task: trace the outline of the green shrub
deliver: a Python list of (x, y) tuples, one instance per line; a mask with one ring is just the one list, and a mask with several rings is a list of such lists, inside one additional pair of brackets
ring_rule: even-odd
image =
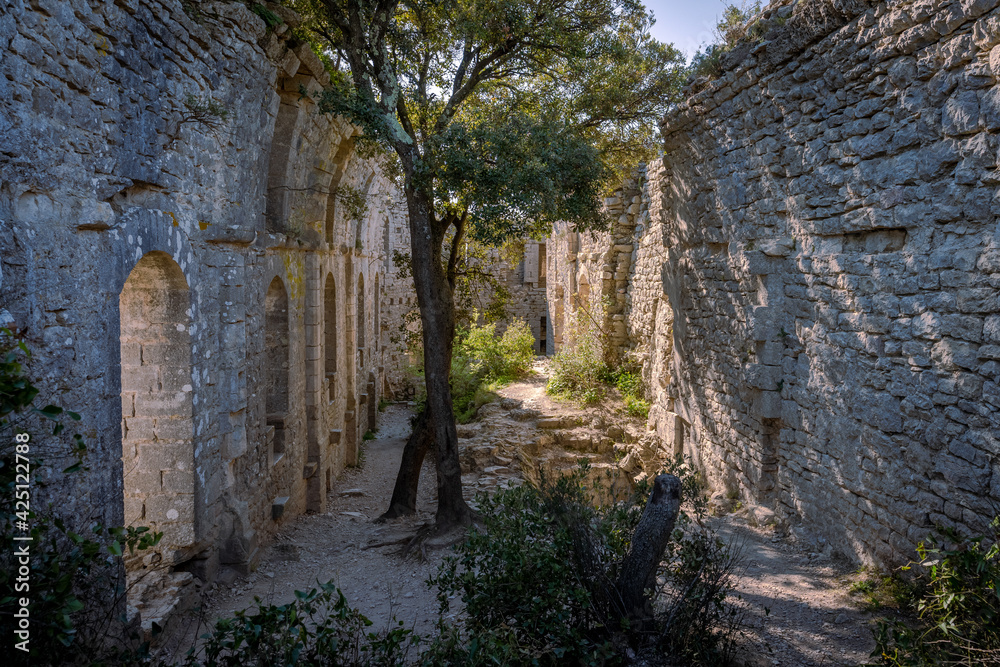
[(551, 377), (547, 386), (547, 393), (579, 401), (585, 405), (603, 400), (608, 387), (615, 387), (621, 396), (626, 414), (646, 420), (651, 405), (645, 397), (645, 388), (641, 375), (641, 368), (631, 359), (611, 369), (604, 360), (604, 353), (596, 336), (575, 337), (573, 345), (562, 347), (550, 364)]
[(595, 336), (574, 336), (573, 343), (562, 347), (552, 359), (550, 363), (550, 378), (546, 389), (549, 394), (572, 399), (588, 404), (600, 400), (604, 393), (605, 380), (610, 374), (604, 360), (604, 350)]
[(451, 375), (451, 384), (456, 421), (466, 423), (471, 420), (482, 405), (495, 399), (496, 395), (493, 390), (523, 376), (529, 371), (534, 355), (534, 338), (526, 322), (516, 319), (509, 324), (505, 332), (498, 336), (495, 323), (475, 324), (458, 332), (452, 360)]
[(905, 580), (897, 573), (884, 574), (876, 570), (863, 569), (864, 578), (852, 583), (848, 592), (853, 596), (860, 597), (862, 607), (868, 611), (876, 611), (884, 609), (894, 609), (904, 611), (912, 610), (915, 606), (915, 598), (917, 587), (912, 583)]
[[(699, 49), (693, 57), (689, 67), (693, 75), (717, 78), (722, 75), (722, 58), (744, 40), (759, 41), (771, 26), (771, 22), (756, 21), (752, 23), (749, 21), (761, 11), (762, 3), (758, 0), (744, 1), (741, 5), (727, 4), (715, 28), (716, 42)], [(775, 25), (784, 21), (774, 21)]]
[(402, 663), (415, 640), (412, 631), (402, 627), (402, 623), (380, 632), (366, 632), (373, 623), (358, 611), (349, 606), (343, 594), (331, 581), (309, 591), (295, 591), (295, 600), (282, 606), (265, 604), (255, 597), (256, 609), (236, 612), (233, 617), (217, 621), (211, 632), (202, 636), (202, 644), (191, 649), (182, 665), (188, 667), (291, 667), (295, 665), (338, 666), (394, 666)]
[(460, 336), (456, 348), (456, 355), (468, 358), (471, 371), (485, 381), (492, 382), (506, 383), (524, 376), (529, 370), (534, 357), (535, 340), (528, 324), (522, 319), (515, 319), (508, 324), (507, 328), (501, 336), (497, 336), (495, 322), (481, 325), (472, 324), (469, 329)]
[[(725, 600), (732, 584), (733, 554), (687, 512), (703, 513), (705, 503), (688, 504), (678, 520), (662, 573), (666, 583), (653, 594), (656, 619), (653, 628), (630, 628), (607, 604), (607, 583), (615, 580), (646, 502), (648, 487), (642, 484), (629, 500), (603, 507), (592, 507), (587, 483), (587, 467), (553, 481), (543, 479), (539, 488), (528, 484), (477, 499), (485, 527), (472, 531), (453, 556), (446, 559), (431, 583), (438, 586), (443, 615), (452, 597), (460, 596), (469, 620), (463, 633), (453, 629), (440, 631), (427, 655), (444, 664), (621, 664), (628, 649), (673, 655), (689, 664), (723, 665), (731, 658), (734, 622), (740, 620)], [(686, 495), (695, 489), (694, 477), (683, 472)]]
[(916, 603), (918, 619), (915, 623), (888, 619), (879, 622), (875, 631), (876, 648), (871, 657), (880, 659), (880, 664), (902, 667), (914, 667), (926, 665), (1000, 665), (1000, 515), (992, 521), (986, 534), (969, 537), (952, 528), (938, 528), (937, 533), (918, 545), (919, 566), (926, 573), (919, 579), (924, 587)]

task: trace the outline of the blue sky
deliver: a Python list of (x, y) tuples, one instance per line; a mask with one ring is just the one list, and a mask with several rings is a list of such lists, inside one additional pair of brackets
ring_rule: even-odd
[(672, 43), (690, 58), (700, 45), (714, 41), (713, 29), (725, 6), (722, 0), (645, 0), (645, 6), (653, 12), (657, 20), (651, 32), (660, 41)]

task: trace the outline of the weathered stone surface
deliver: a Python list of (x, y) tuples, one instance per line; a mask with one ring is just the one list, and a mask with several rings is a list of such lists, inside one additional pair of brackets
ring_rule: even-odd
[[(716, 489), (738, 490), (744, 501), (772, 509), (782, 522), (809, 524), (809, 530), (858, 560), (907, 561), (914, 543), (889, 537), (894, 531), (921, 539), (936, 518), (971, 529), (996, 489), (999, 444), (1000, 252), (996, 131), (1000, 130), (1000, 1), (988, 0), (870, 3), (796, 3), (795, 20), (818, 20), (775, 32), (755, 51), (737, 49), (724, 64), (731, 70), (717, 82), (698, 81), (690, 98), (663, 121), (664, 156), (636, 173), (615, 195), (615, 204), (640, 200), (638, 213), (620, 207), (610, 212), (627, 218), (606, 234), (576, 235), (561, 227), (550, 241), (549, 300), (569, 314), (582, 299), (611, 303), (604, 330), (626, 325), (613, 339), (618, 355), (640, 361), (651, 402), (649, 426), (657, 436), (659, 458), (685, 453), (706, 470)], [(593, 281), (628, 246), (633, 246), (624, 281)]]
[[(325, 504), (329, 484), (354, 458), (357, 443), (374, 418), (373, 413), (350, 416), (366, 391), (376, 407), (380, 390), (379, 279), (388, 263), (383, 241), (386, 228), (402, 225), (399, 198), (385, 176), (353, 151), (354, 128), (341, 119), (320, 115), (298, 85), (316, 91), (326, 75), (308, 48), (293, 50), (242, 3), (215, 3), (212, 17), (196, 24), (175, 0), (120, 0), (114, 4), (11, 1), (0, 14), (0, 137), (0, 265), (0, 321), (24, 330), (34, 356), (31, 370), (45, 398), (80, 412), (89, 450), (87, 473), (50, 480), (37, 503), (53, 502), (72, 522), (151, 525), (165, 536), (148, 561), (127, 562), (129, 570), (197, 560), (197, 571), (211, 577), (221, 562), (250, 569), (259, 545), (282, 521)], [(369, 207), (362, 220), (349, 219), (337, 198), (344, 185), (367, 194)], [(283, 498), (281, 516), (271, 507), (274, 498)], [(209, 100), (226, 114), (206, 112)], [(52, 438), (53, 451), (67, 444)]]

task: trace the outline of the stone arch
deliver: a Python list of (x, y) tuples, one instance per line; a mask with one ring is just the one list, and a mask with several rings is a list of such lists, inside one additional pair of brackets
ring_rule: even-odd
[(353, 254), (347, 254), (345, 260), (345, 278), (343, 282), (343, 298), (342, 302), (345, 306), (346, 334), (345, 341), (345, 357), (340, 372), (345, 373), (346, 394), (344, 424), (344, 465), (353, 466), (357, 464), (358, 444), (358, 399), (357, 385), (359, 381), (357, 374), (357, 365), (354, 359), (357, 339), (357, 307), (352, 307), (352, 300), (357, 299), (352, 289), (352, 282), (354, 278), (354, 269)]
[(160, 543), (143, 557), (126, 558), (126, 569), (131, 579), (148, 567), (175, 566), (191, 556), (190, 549), (195, 543), (195, 500), (192, 356), (190, 335), (191, 303), (188, 283), (179, 265), (166, 252), (154, 251), (143, 256), (129, 274), (119, 297), (124, 515), (126, 525), (142, 525), (163, 533)]
[(368, 427), (368, 409), (371, 399), (365, 379), (364, 371), (366, 366), (367, 341), (366, 332), (367, 327), (365, 283), (363, 273), (359, 273), (356, 285), (356, 336), (357, 358), (356, 375), (360, 395), (357, 409), (358, 417), (358, 433), (364, 432)]
[(380, 323), (381, 306), (380, 297), (380, 278), (377, 272), (374, 278), (373, 302), (372, 306), (373, 314), (373, 344), (375, 355), (380, 349), (380, 340), (381, 336)]
[(337, 202), (338, 190), (351, 160), (354, 147), (354, 141), (352, 137), (342, 139), (334, 158), (334, 172), (331, 179), (327, 203), (325, 227), (325, 239), (329, 247), (333, 247), (336, 241), (336, 228), (339, 209)]
[[(360, 250), (364, 250), (364, 242), (366, 225), (366, 221), (369, 215), (362, 215), (355, 219), (354, 242), (354, 248)], [(372, 186), (374, 182), (375, 172), (371, 171), (366, 178), (360, 190), (365, 202), (368, 203)]]
[(280, 277), (275, 276), (268, 287), (265, 297), (265, 329), (264, 372), (266, 431), (269, 451), (272, 465), (281, 459), (285, 451), (285, 422), (289, 407), (289, 376), (290, 360), (289, 301), (285, 286)]
[(338, 361), (337, 328), (337, 304), (336, 281), (332, 273), (327, 274), (324, 292), (324, 356), (325, 360), (324, 375), (329, 387), (327, 400), (332, 401), (336, 394), (336, 382)]
[(356, 305), (357, 347), (361, 355), (359, 358), (359, 369), (364, 368), (364, 360), (363, 351), (366, 346), (366, 326), (365, 303), (364, 276), (359, 272), (357, 284), (356, 295), (357, 302)]
[(265, 227), (267, 232), (284, 232), (289, 212), (289, 197), (291, 182), (290, 168), (295, 147), (300, 110), (296, 101), (286, 96), (282, 96), (279, 106), (269, 156), (265, 216)]

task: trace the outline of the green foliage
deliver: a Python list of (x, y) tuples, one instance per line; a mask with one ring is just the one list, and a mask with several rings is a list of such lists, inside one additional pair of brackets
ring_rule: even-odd
[(624, 401), (626, 414), (646, 420), (650, 407), (649, 401), (645, 397), (645, 387), (642, 379), (640, 367), (632, 359), (620, 365), (610, 372), (609, 380), (618, 390)]
[(353, 221), (357, 223), (363, 220), (369, 211), (367, 198), (364, 192), (347, 184), (342, 184), (337, 187), (336, 194), (336, 201), (345, 208), (345, 218)]
[(884, 574), (875, 570), (863, 569), (864, 577), (852, 583), (849, 589), (849, 594), (860, 598), (862, 606), (867, 611), (877, 611), (885, 609), (894, 609), (904, 611), (908, 611), (915, 608), (917, 589), (914, 584), (905, 580), (897, 573)]
[(490, 99), (491, 107), (452, 123), (438, 145), (437, 194), (442, 200), (467, 202), (471, 209), (470, 238), (496, 247), (512, 237), (546, 234), (554, 221), (571, 220), (586, 228), (604, 228), (608, 221), (603, 216), (600, 204), (601, 188), (607, 176), (604, 158), (585, 138), (558, 119), (539, 117), (533, 112)]
[(527, 374), (534, 358), (534, 337), (529, 326), (523, 319), (517, 318), (510, 322), (502, 335), (497, 335), (495, 322), (481, 325), (472, 324), (464, 335), (460, 335), (456, 348), (456, 356), (465, 356), (469, 361), (470, 368), (484, 380), (489, 382), (508, 383)]
[(545, 390), (550, 394), (579, 401), (584, 404), (595, 403), (604, 396), (605, 379), (609, 376), (609, 369), (604, 360), (604, 350), (599, 337), (586, 335), (572, 337), (572, 344), (564, 345), (550, 361), (550, 379)]
[(628, 359), (614, 366), (607, 364), (607, 340), (594, 323), (585, 320), (582, 326), (578, 321), (577, 330), (551, 360), (550, 367), (551, 376), (546, 391), (553, 395), (578, 401), (585, 405), (598, 402), (606, 397), (609, 386), (617, 389), (624, 403), (624, 411), (630, 416), (646, 420), (650, 408), (641, 374), (641, 369), (634, 360)]
[(451, 370), (451, 384), (456, 417), (459, 423), (466, 423), (471, 420), (482, 405), (495, 399), (496, 395), (493, 390), (523, 376), (529, 371), (531, 362), (534, 357), (534, 338), (527, 323), (519, 319), (514, 319), (501, 336), (496, 333), (496, 323), (478, 324), (474, 322), (466, 329), (460, 330), (457, 335)]
[(255, 597), (256, 609), (236, 612), (233, 617), (217, 621), (211, 632), (202, 636), (203, 644), (190, 650), (182, 667), (292, 667), (296, 665), (335, 666), (391, 666), (403, 663), (413, 642), (412, 631), (402, 627), (402, 623), (379, 632), (368, 632), (373, 622), (347, 604), (346, 598), (331, 581), (308, 591), (295, 591), (295, 600), (285, 605), (265, 604)]
[[(449, 662), (470, 662), (477, 650), (504, 657), (501, 664), (598, 664), (612, 655), (610, 641), (592, 604), (592, 595), (574, 558), (573, 535), (569, 522), (562, 520), (572, 513), (585, 522), (598, 519), (598, 512), (587, 504), (583, 487), (585, 470), (536, 488), (528, 484), (477, 498), (485, 528), (475, 531), (457, 548), (458, 556), (447, 558), (431, 583), (438, 586), (442, 613), (448, 610), (450, 596), (459, 594), (469, 617), (467, 640), (456, 645)], [(602, 525), (600, 529), (621, 556), (621, 532), (634, 527), (639, 515), (635, 512), (625, 514), (631, 525)]]
[(253, 2), (249, 5), (252, 12), (258, 16), (264, 21), (268, 28), (274, 28), (283, 23), (284, 22), (282, 18), (273, 12), (264, 5), (260, 3)]
[[(682, 54), (650, 37), (651, 16), (636, 0), (596, 0), (592, 2), (520, 0), (498, 4), (490, 0), (467, 0), (446, 4), (420, 1), (400, 5), (395, 12), (380, 16), (374, 5), (337, 1), (293, 0), (290, 4), (306, 18), (305, 27), (339, 65), (350, 63), (350, 77), (338, 78), (320, 97), (322, 111), (346, 116), (365, 129), (365, 136), (393, 147), (402, 156), (415, 144), (421, 158), (407, 177), (430, 193), (441, 208), (468, 214), (470, 235), (492, 243), (542, 228), (557, 219), (596, 224), (601, 185), (618, 181), (608, 165), (626, 165), (655, 156), (657, 121), (676, 98), (684, 73)], [(392, 60), (370, 57), (379, 52), (393, 52)]]
[[(649, 489), (644, 483), (626, 501), (595, 508), (588, 499), (599, 496), (600, 481), (590, 484), (588, 467), (552, 481), (543, 478), (540, 488), (527, 484), (478, 498), (484, 528), (473, 530), (454, 556), (446, 559), (431, 583), (438, 586), (442, 612), (448, 611), (450, 598), (460, 596), (469, 618), (465, 632), (440, 632), (430, 652), (445, 664), (619, 664), (625, 662), (624, 650), (627, 645), (677, 657), (687, 664), (722, 665), (731, 657), (733, 633), (739, 618), (725, 600), (732, 583), (733, 555), (698, 520), (704, 511), (704, 500), (687, 504), (678, 521), (662, 572), (667, 583), (652, 594), (656, 617), (654, 630), (631, 628), (613, 610), (606, 584), (614, 581), (644, 507)], [(689, 467), (676, 468), (684, 483), (685, 497), (695, 498), (699, 492)]]
[(362, 439), (364, 441), (369, 441), (374, 440), (376, 436), (374, 431), (369, 429), (363, 434)]
[(693, 57), (689, 69), (695, 75), (716, 78), (722, 75), (722, 58), (740, 43), (747, 40), (759, 41), (771, 26), (771, 22), (755, 21), (750, 20), (761, 12), (762, 4), (760, 0), (745, 0), (741, 5), (727, 4), (715, 29), (717, 42), (700, 49)]
[(378, 409), (379, 412), (385, 412), (385, 411), (391, 403), (389, 400), (383, 397), (379, 400)]
[(208, 96), (200, 97), (193, 94), (187, 94), (184, 100), (185, 111), (182, 115), (180, 123), (198, 123), (214, 131), (224, 126), (229, 116), (229, 111), (225, 106)]
[(728, 51), (724, 45), (716, 44), (711, 44), (697, 51), (692, 58), (690, 68), (694, 75), (707, 77), (712, 79), (720, 77), (723, 73), (722, 66), (722, 61), (723, 57)]
[(881, 620), (875, 630), (876, 648), (871, 657), (880, 659), (880, 664), (902, 667), (915, 667), (927, 665), (1000, 665), (1000, 516), (994, 518), (985, 534), (969, 537), (952, 528), (938, 528), (937, 533), (918, 545), (919, 567), (924, 573), (920, 579), (923, 589), (916, 602), (918, 621), (909, 623), (901, 620)]

